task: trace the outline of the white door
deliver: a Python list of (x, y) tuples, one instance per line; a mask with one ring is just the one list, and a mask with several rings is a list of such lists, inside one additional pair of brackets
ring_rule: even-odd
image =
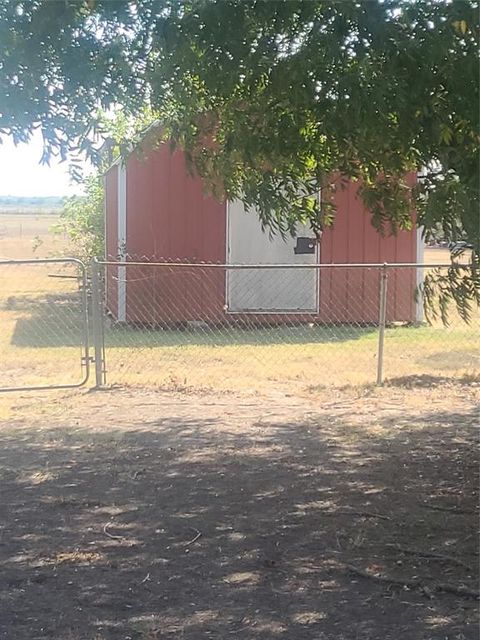
[[(280, 267), (269, 269), (229, 269), (227, 273), (227, 304), (229, 312), (316, 312), (318, 304), (318, 269), (312, 268), (289, 269)], [(280, 235), (271, 236), (268, 230), (263, 231), (258, 216), (254, 211), (246, 212), (240, 199), (227, 204), (228, 264), (281, 264), (310, 265), (318, 263), (318, 252), (311, 230), (303, 225), (298, 226), (296, 239), (289, 236), (284, 240)]]

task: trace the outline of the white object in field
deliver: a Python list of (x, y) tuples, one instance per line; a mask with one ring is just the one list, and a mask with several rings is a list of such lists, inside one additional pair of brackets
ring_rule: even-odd
[[(258, 312), (263, 313), (284, 311), (289, 313), (316, 312), (318, 308), (318, 269), (311, 268), (293, 269), (284, 268), (227, 270), (227, 304), (229, 312)], [(312, 253), (294, 254), (297, 239), (289, 236), (284, 240), (278, 233), (272, 237), (267, 229), (263, 232), (259, 218), (255, 211), (246, 212), (243, 203), (238, 199), (227, 204), (227, 264), (280, 264), (313, 265), (318, 262), (318, 244)], [(300, 224), (297, 228), (297, 237), (313, 238), (312, 229)]]

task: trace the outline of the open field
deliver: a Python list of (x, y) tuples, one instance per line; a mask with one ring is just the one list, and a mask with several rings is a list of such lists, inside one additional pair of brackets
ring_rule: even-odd
[(478, 640), (476, 589), (478, 585), (478, 444), (475, 440), (480, 386), (449, 384), (409, 390), (395, 387), (364, 391), (322, 392), (299, 400), (283, 394), (225, 396), (114, 390), (25, 396), (16, 398), (16, 419), (0, 426), (0, 468), (3, 513), (0, 552), (0, 638), (7, 640), (130, 640), (228, 638), (308, 640)]
[[(54, 265), (38, 264), (0, 267), (0, 348), (2, 355), (0, 366), (2, 386), (29, 385), (39, 385), (53, 383), (58, 379), (70, 384), (82, 379), (80, 367), (82, 336), (82, 309), (75, 268)], [(61, 338), (66, 332), (70, 337), (70, 342), (66, 346)], [(40, 311), (42, 319), (32, 326), (32, 321)]]
[(450, 253), (448, 249), (444, 248), (432, 248), (426, 247), (424, 250), (424, 264), (448, 264), (450, 261)]
[[(0, 267), (0, 350), (1, 354), (0, 373), (2, 386), (49, 384), (60, 378), (65, 384), (80, 381), (83, 374), (80, 367), (81, 341), (79, 321), (80, 307), (77, 281), (70, 278), (77, 273), (71, 268), (62, 268), (40, 265), (27, 265), (19, 267)], [(0, 217), (0, 259), (32, 259), (56, 257), (68, 254), (68, 243), (63, 235), (53, 233), (52, 228), (59, 222), (59, 215), (48, 213), (27, 213), (1, 212)], [(40, 307), (49, 319), (35, 328), (35, 337), (40, 342), (31, 348), (17, 345), (17, 337)], [(64, 347), (57, 343), (46, 349), (39, 348), (48, 335), (55, 336), (60, 334), (63, 322), (71, 328), (73, 347)], [(59, 317), (62, 299), (75, 297), (74, 308), (62, 309)], [(65, 278), (51, 276), (70, 276)]]
[[(424, 264), (448, 264), (450, 261), (450, 253), (447, 248), (433, 247), (426, 247), (424, 251)], [(461, 262), (466, 263), (470, 262), (472, 257), (466, 254), (462, 257)]]
[(28, 213), (0, 212), (0, 259), (21, 259), (50, 257), (68, 250), (68, 244), (64, 236), (52, 233), (52, 228), (59, 222), (59, 214), (47, 213)]

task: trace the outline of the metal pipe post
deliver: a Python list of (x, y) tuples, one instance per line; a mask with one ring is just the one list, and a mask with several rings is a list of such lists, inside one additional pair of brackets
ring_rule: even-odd
[(376, 385), (383, 385), (384, 346), (385, 338), (386, 317), (387, 301), (387, 285), (388, 281), (387, 264), (383, 264), (380, 274), (379, 301), (379, 334), (378, 343), (377, 366), (377, 376)]
[(95, 387), (98, 388), (105, 384), (105, 380), (103, 332), (102, 318), (103, 320), (102, 304), (100, 292), (99, 264), (95, 257), (91, 263), (92, 291), (92, 327), (94, 351), (95, 377)]

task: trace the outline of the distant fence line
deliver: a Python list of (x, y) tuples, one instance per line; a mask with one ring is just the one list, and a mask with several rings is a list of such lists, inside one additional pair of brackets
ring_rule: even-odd
[(0, 208), (0, 215), (10, 214), (11, 215), (59, 215), (62, 210), (62, 206), (54, 207), (38, 207), (33, 205), (29, 206), (18, 207), (13, 205), (2, 205)]

